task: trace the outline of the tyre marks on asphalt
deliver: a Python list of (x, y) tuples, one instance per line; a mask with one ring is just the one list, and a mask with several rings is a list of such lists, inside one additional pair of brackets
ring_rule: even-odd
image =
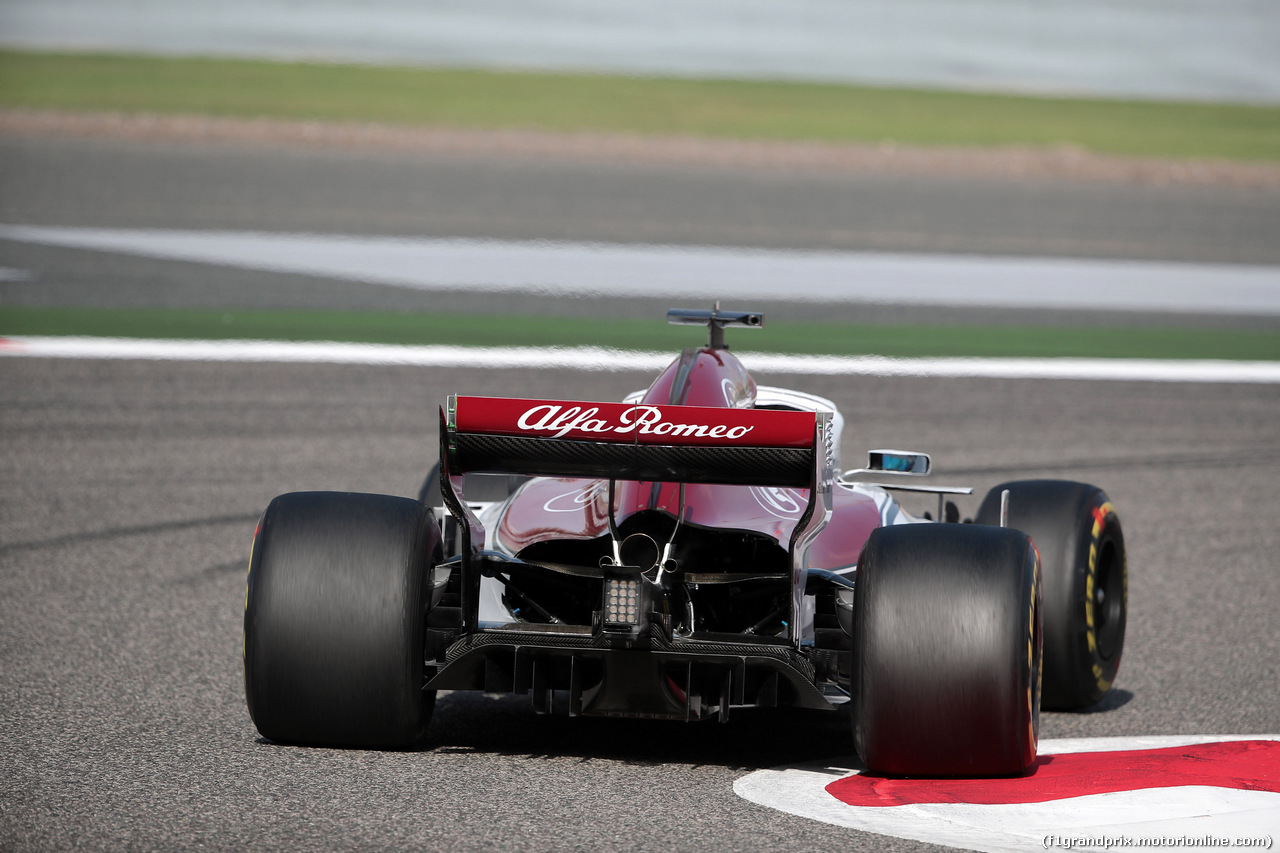
[(260, 513), (243, 513), (120, 527), (64, 535), (45, 539), (0, 543), (0, 554), (22, 551), (50, 549), (132, 536), (141, 536), (213, 526), (251, 524), (259, 518)]

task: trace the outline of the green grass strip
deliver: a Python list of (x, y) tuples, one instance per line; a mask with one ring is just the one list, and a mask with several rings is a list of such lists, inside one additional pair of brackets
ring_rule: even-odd
[[(704, 343), (705, 333), (695, 328), (667, 326), (659, 319), (590, 319), (549, 317), (314, 311), (131, 310), (0, 306), (0, 336), (37, 335), (196, 339), (320, 340), (417, 345), (433, 344), (479, 346), (603, 346), (623, 349), (672, 351)], [(763, 330), (728, 329), (729, 345), (743, 352), (846, 355), (873, 354), (892, 356), (1073, 357), (1189, 359), (1280, 360), (1280, 331), (1253, 331), (1166, 327), (976, 326), (900, 326), (896, 325), (774, 322)]]
[(482, 129), (527, 129), (562, 132), (586, 131), (771, 140), (805, 140), (838, 143), (897, 143), (927, 146), (1072, 146), (1100, 153), (1177, 158), (1215, 158), (1264, 161), (1280, 159), (1280, 108), (1268, 106), (1012, 96), (795, 82), (742, 81), (572, 74), (525, 73), (120, 55), (0, 52), (0, 107), (323, 120)]

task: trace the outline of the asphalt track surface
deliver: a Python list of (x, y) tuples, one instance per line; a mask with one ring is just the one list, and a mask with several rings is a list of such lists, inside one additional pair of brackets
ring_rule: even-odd
[[(144, 143), (97, 139), (0, 139), (0, 223), (117, 228), (216, 229), (333, 234), (672, 244), (797, 249), (869, 250), (1256, 264), (1280, 264), (1280, 190), (1259, 188), (920, 176), (615, 163), (586, 163), (546, 157), (511, 158), (211, 144)], [(546, 299), (535, 295), (432, 293), (375, 285), (359, 287), (326, 279), (28, 245), (0, 239), (0, 267), (30, 272), (29, 281), (0, 281), (0, 304), (372, 309), (659, 317), (670, 301), (629, 298)], [(772, 318), (908, 322), (1207, 322), (1202, 318), (1097, 311), (1083, 303), (1076, 312), (794, 303), (782, 298), (759, 304)], [(1277, 318), (1219, 317), (1209, 323), (1276, 328)]]
[[(837, 714), (736, 713), (727, 726), (537, 717), (521, 697), (442, 695), (425, 750), (408, 754), (284, 748), (260, 740), (245, 710), (239, 661), (244, 572), (253, 524), (273, 494), (303, 488), (414, 494), (434, 455), (436, 407), (449, 392), (614, 399), (649, 382), (649, 375), (304, 365), (0, 359), (0, 707), (0, 850), (78, 849), (920, 850), (933, 848), (827, 826), (753, 805), (733, 795), (733, 781), (753, 769), (850, 753), (849, 721)], [(1044, 476), (1089, 480), (1106, 488), (1121, 513), (1129, 548), (1131, 614), (1125, 657), (1116, 687), (1100, 705), (1083, 713), (1044, 715), (1041, 737), (1280, 732), (1280, 574), (1275, 571), (1280, 534), (1274, 522), (1280, 459), (1280, 387), (1111, 382), (757, 377), (831, 397), (847, 417), (844, 458), (854, 461), (868, 447), (901, 446), (933, 452), (939, 481), (986, 489), (1005, 479)], [(72, 225), (275, 228), (394, 232), (377, 214), (408, 216), (407, 181), (360, 193), (371, 177), (346, 184), (352, 206), (311, 204), (336, 163), (358, 176), (366, 157), (176, 147), (139, 150), (87, 141), (51, 142), (0, 158), (2, 220)], [(4, 283), (4, 300), (70, 304), (224, 304), (393, 299), (400, 295), (328, 282), (270, 279), (214, 268), (4, 244), (0, 266), (35, 270), (37, 281)], [(516, 237), (538, 234), (538, 217), (500, 227), (440, 202), (417, 232)], [(1257, 225), (1235, 234), (1243, 261), (1274, 262), (1273, 230)], [(1215, 210), (1269, 210), (1257, 194), (1225, 192)], [(1171, 258), (1186, 248), (1147, 240), (1146, 257)]]
[[(923, 849), (775, 813), (736, 798), (731, 783), (752, 769), (849, 753), (849, 721), (839, 715), (738, 714), (725, 726), (537, 717), (522, 697), (442, 696), (425, 752), (392, 754), (287, 748), (260, 741), (245, 709), (239, 659), (244, 572), (254, 520), (274, 493), (292, 490), (335, 489), (414, 494), (435, 446), (435, 407), (449, 391), (616, 398), (648, 381), (646, 376), (297, 365), (246, 365), (17, 359), (1, 361), (5, 402), (0, 421), (3, 447), (0, 704), (5, 736), (0, 755), (0, 846), (9, 849), (718, 849)], [(1116, 686), (1101, 705), (1085, 713), (1044, 715), (1042, 737), (1276, 732), (1280, 725), (1280, 575), (1276, 571), (1275, 481), (1280, 472), (1280, 390), (1270, 387), (981, 380), (806, 378), (793, 384), (834, 399), (849, 418), (843, 453), (887, 445), (929, 449), (938, 461), (937, 481), (987, 488), (1004, 479), (1038, 475), (1093, 480), (1106, 488), (1121, 512), (1129, 548), (1131, 614), (1125, 658)]]

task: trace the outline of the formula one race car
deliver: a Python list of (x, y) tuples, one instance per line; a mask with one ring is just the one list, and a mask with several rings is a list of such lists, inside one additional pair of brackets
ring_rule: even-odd
[[(1040, 707), (1071, 708), (1093, 704), (1109, 689), (1121, 656), (1126, 616), (1125, 545), (1116, 511), (1102, 490), (1085, 484), (1042, 480), (1005, 483), (992, 489), (969, 524), (944, 497), (973, 490), (910, 483), (932, 468), (927, 454), (873, 449), (866, 467), (837, 475), (842, 419), (831, 402), (811, 394), (757, 385), (724, 343), (725, 328), (763, 326), (762, 314), (672, 310), (671, 322), (709, 326), (710, 344), (684, 350), (649, 387), (615, 403), (451, 396), (440, 414), (440, 459), (418, 498), (324, 492), (283, 494), (269, 505), (255, 533), (246, 596), (244, 667), (249, 711), (263, 737), (290, 744), (406, 749), (422, 741), (438, 689), (527, 694), (538, 712), (690, 720), (727, 719), (733, 709), (752, 706), (833, 709), (850, 704), (856, 749), (871, 772), (894, 775), (975, 776), (1021, 774), (1035, 759)], [(939, 495), (938, 520), (910, 516), (891, 495), (901, 489)]]

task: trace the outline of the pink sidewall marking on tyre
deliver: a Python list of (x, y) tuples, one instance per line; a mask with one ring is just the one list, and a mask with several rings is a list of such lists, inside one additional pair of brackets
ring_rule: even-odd
[(1042, 741), (1034, 772), (1020, 778), (977, 780), (889, 779), (864, 776), (857, 758), (833, 763), (820, 762), (753, 772), (735, 782), (735, 792), (747, 800), (796, 815), (862, 831), (961, 848), (986, 851), (1026, 851), (1030, 849), (1094, 849), (1081, 839), (1118, 847), (1140, 839), (1181, 838), (1178, 847), (1221, 847), (1194, 843), (1217, 839), (1280, 839), (1280, 735), (1233, 735), (1229, 736), (1165, 736), (1056, 740)]

